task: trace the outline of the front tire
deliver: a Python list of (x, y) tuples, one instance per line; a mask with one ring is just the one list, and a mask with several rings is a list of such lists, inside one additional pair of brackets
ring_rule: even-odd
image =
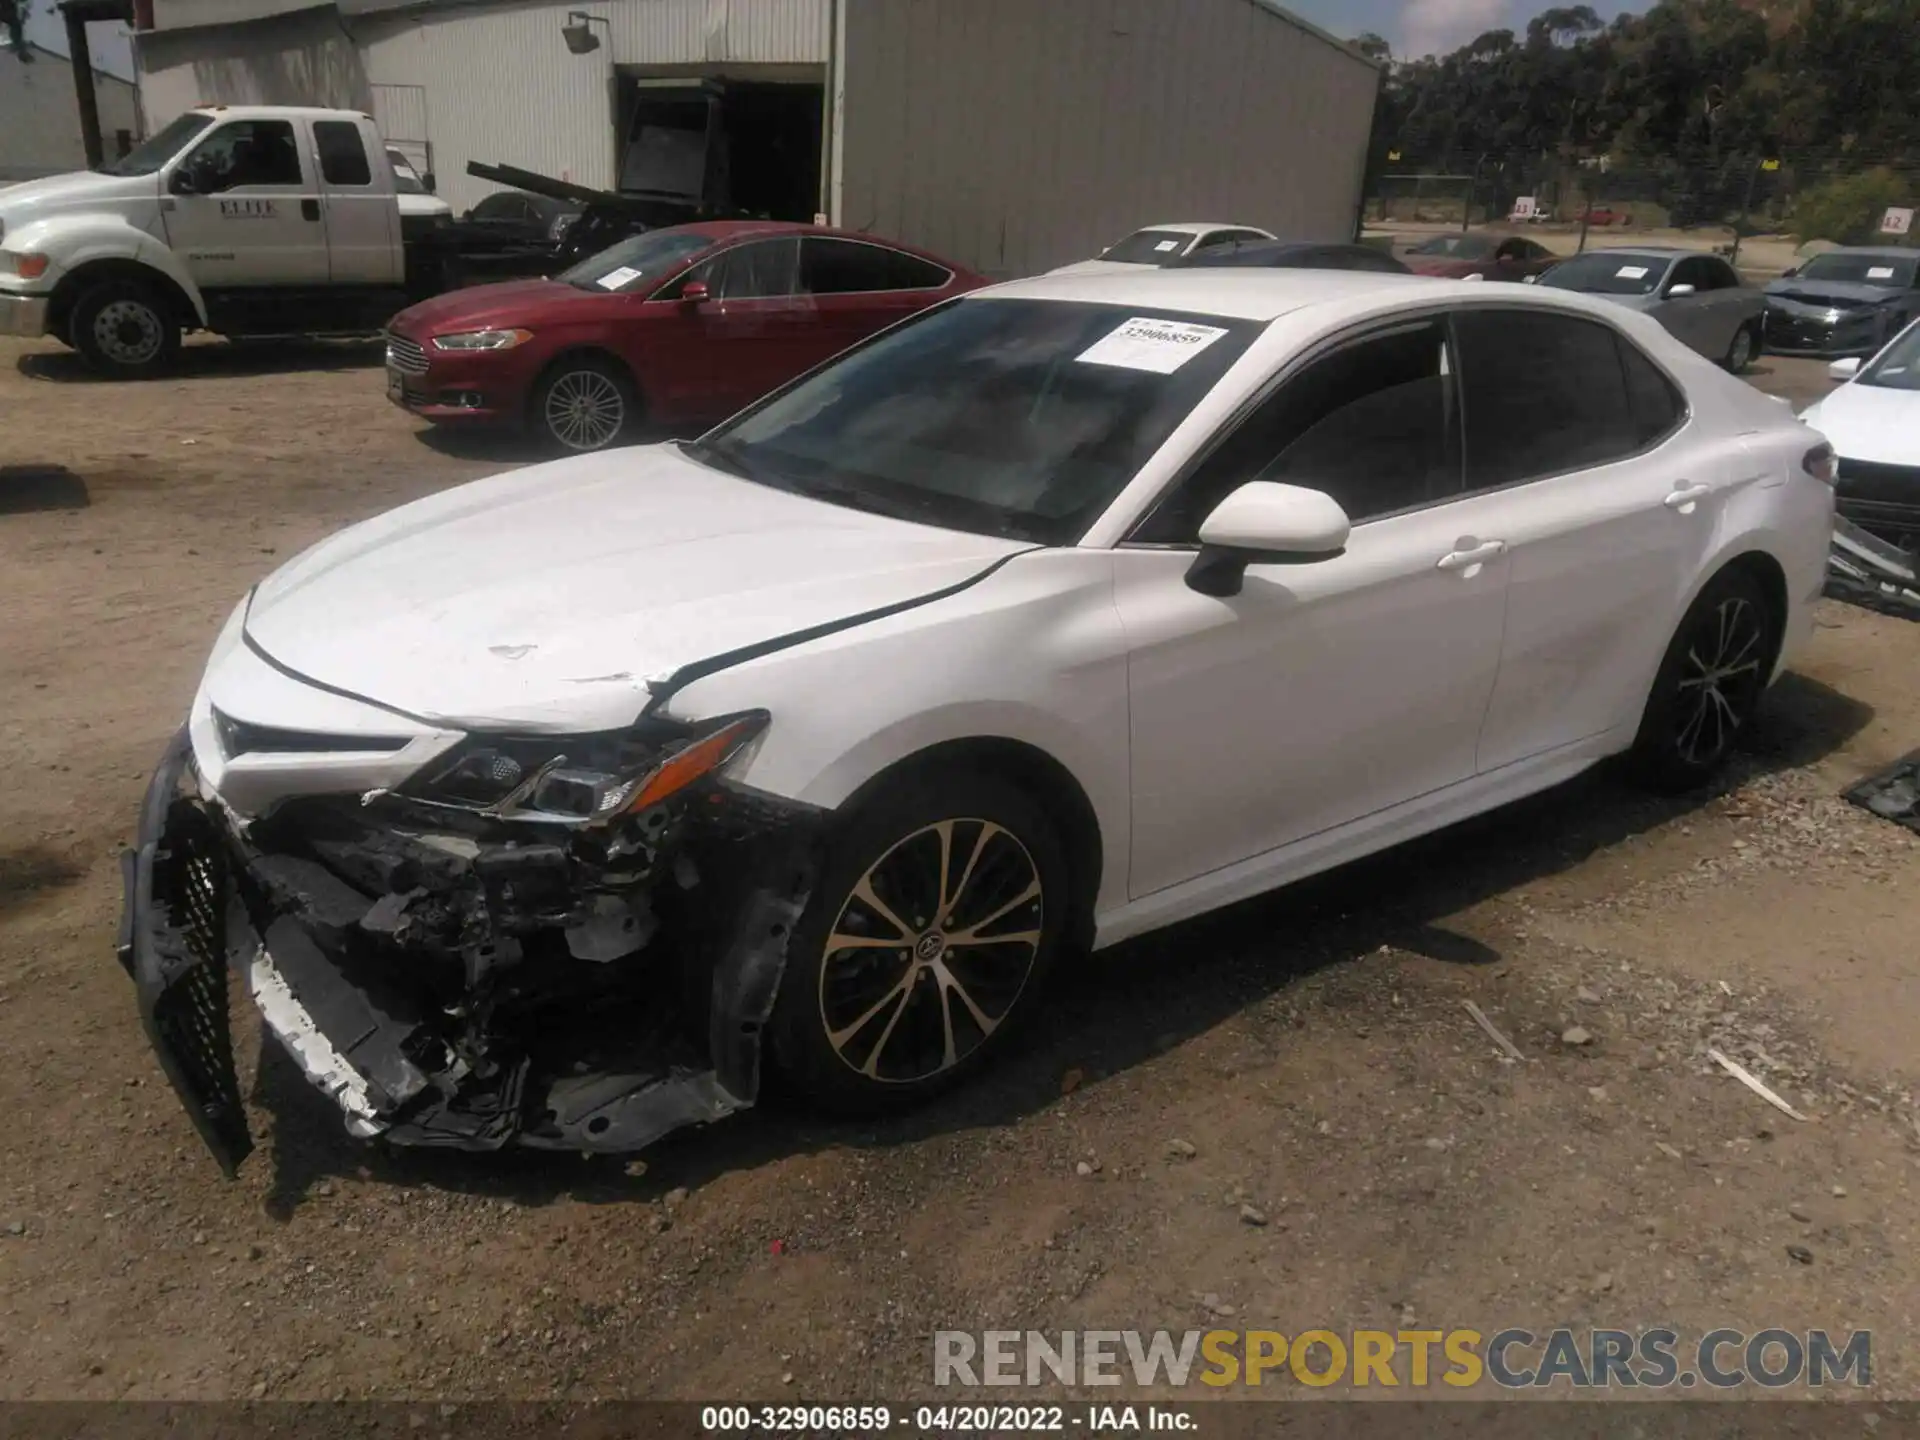
[(638, 423), (639, 400), (632, 383), (621, 368), (609, 360), (589, 355), (561, 358), (543, 376), (532, 399), (531, 416), (535, 428), (551, 449), (572, 454), (595, 452), (618, 445)]
[(1740, 735), (1757, 710), (1771, 677), (1781, 623), (1761, 585), (1744, 570), (1728, 569), (1713, 578), (1692, 604), (1674, 635), (1655, 680), (1630, 759), (1641, 781), (1662, 793), (1682, 793), (1706, 784), (1727, 764)]
[(954, 771), (915, 776), (883, 789), (849, 818), (832, 840), (815, 892), (793, 935), (769, 1034), (772, 1067), (793, 1093), (821, 1108), (844, 1114), (874, 1114), (914, 1104), (956, 1083), (1002, 1049), (1033, 1006), (1069, 930), (1075, 904), (1065, 850), (1045, 810), (1024, 791), (995, 775)]
[(74, 306), (70, 323), (70, 342), (92, 370), (104, 375), (125, 379), (147, 378), (169, 369), (177, 357), (181, 338), (180, 326), (164, 296), (153, 287), (134, 280), (108, 280), (85, 292)]

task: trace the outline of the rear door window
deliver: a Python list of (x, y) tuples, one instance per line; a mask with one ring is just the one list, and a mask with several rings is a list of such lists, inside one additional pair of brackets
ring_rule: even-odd
[(1481, 491), (1607, 464), (1638, 452), (1646, 443), (1629, 389), (1616, 334), (1610, 326), (1570, 316), (1517, 310), (1473, 309), (1459, 312), (1453, 320), (1460, 356), (1468, 492)]
[(367, 151), (359, 127), (349, 121), (315, 121), (314, 135), (323, 180), (330, 186), (361, 187), (371, 184), (372, 174)]
[(816, 295), (868, 293), (901, 290), (938, 289), (951, 277), (945, 269), (913, 256), (878, 245), (829, 237), (805, 237), (801, 243), (801, 290)]

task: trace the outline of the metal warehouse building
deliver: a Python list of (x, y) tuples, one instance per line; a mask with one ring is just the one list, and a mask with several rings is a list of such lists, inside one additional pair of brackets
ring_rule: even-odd
[(1379, 72), (1371, 62), (1267, 0), (579, 0), (482, 3), (466, 0), (153, 0), (151, 23), (136, 39), (148, 131), (195, 103), (323, 103), (370, 112), (391, 143), (437, 174), (440, 193), (461, 210), (494, 187), (465, 173), (469, 161), (517, 166), (596, 188), (697, 191), (760, 215), (828, 221), (918, 243), (996, 277), (1025, 274), (1089, 255), (1142, 224), (1195, 219), (1251, 223), (1292, 238), (1345, 238), (1355, 231)]

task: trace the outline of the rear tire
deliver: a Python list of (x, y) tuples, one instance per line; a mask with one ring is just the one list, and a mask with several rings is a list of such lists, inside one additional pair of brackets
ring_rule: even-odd
[(1629, 762), (1643, 784), (1663, 793), (1682, 793), (1708, 783), (1727, 763), (1741, 734), (1759, 707), (1771, 677), (1782, 622), (1760, 584), (1744, 570), (1728, 569), (1715, 576), (1690, 606), (1671, 641), (1653, 685)]
[(911, 776), (886, 785), (836, 829), (812, 899), (790, 939), (787, 963), (768, 1033), (770, 1064), (789, 1090), (819, 1108), (843, 1114), (875, 1114), (915, 1104), (954, 1085), (1000, 1051), (1033, 1009), (1076, 913), (1069, 864), (1057, 831), (1043, 808), (1023, 790), (995, 774), (954, 770)]
[(144, 379), (170, 369), (177, 357), (182, 333), (166, 297), (154, 287), (136, 280), (107, 280), (83, 293), (73, 308), (69, 329), (70, 342), (91, 369), (100, 374), (123, 379)]
[(1760, 326), (1758, 322), (1747, 322), (1735, 335), (1723, 363), (1728, 372), (1737, 375), (1743, 373), (1759, 355), (1762, 347)]
[(640, 405), (634, 386), (622, 368), (609, 359), (585, 354), (558, 359), (537, 384), (530, 406), (531, 423), (550, 449), (563, 454), (591, 453), (618, 445), (637, 427)]

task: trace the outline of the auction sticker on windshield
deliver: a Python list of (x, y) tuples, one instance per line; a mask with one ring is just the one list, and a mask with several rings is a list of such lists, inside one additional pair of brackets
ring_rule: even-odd
[(1174, 373), (1210, 345), (1229, 332), (1224, 328), (1134, 316), (1078, 356), (1078, 362), (1166, 374)]
[(1895, 272), (1894, 268), (1890, 266), (1870, 267), (1867, 271), (1867, 277), (1871, 280), (1885, 280), (1894, 278)]
[(1648, 268), (1641, 266), (1624, 266), (1617, 270), (1616, 278), (1635, 280), (1644, 279), (1648, 273)]
[(628, 267), (619, 267), (600, 277), (596, 283), (601, 287), (610, 290), (617, 290), (643, 274), (640, 270)]

